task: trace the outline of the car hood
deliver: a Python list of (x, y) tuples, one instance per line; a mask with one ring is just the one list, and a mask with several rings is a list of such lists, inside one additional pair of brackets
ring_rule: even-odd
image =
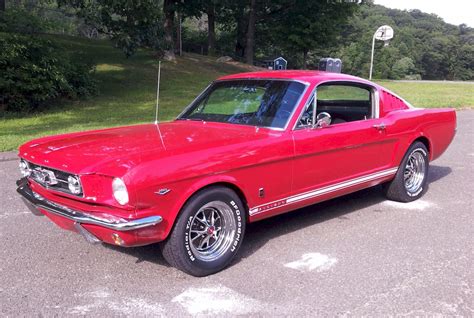
[(158, 158), (213, 147), (248, 141), (254, 139), (263, 138), (264, 134), (254, 127), (229, 124), (182, 121), (174, 121), (157, 125), (153, 124), (138, 125), (53, 136), (33, 140), (21, 146), (19, 150), (20, 157), (39, 165), (78, 174), (100, 173), (107, 175), (121, 176), (138, 164), (145, 158)]

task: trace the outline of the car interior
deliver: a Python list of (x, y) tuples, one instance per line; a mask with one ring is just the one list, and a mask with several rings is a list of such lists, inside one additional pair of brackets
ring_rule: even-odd
[[(331, 117), (331, 125), (335, 125), (344, 123), (372, 118), (372, 89), (363, 85), (342, 83), (329, 83), (318, 86), (316, 94), (317, 100), (316, 110), (318, 115), (323, 112), (328, 113)], [(312, 125), (313, 106), (313, 97), (308, 104), (297, 126), (303, 128)]]

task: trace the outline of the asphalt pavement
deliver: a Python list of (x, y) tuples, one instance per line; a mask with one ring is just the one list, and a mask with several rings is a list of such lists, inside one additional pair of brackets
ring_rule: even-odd
[(385, 201), (379, 186), (250, 225), (238, 258), (229, 268), (215, 275), (203, 278), (191, 277), (167, 265), (156, 245), (128, 249), (102, 245), (90, 245), (79, 235), (59, 229), (46, 218), (33, 216), (22, 203), (15, 191), (15, 180), (19, 177), (18, 162), (9, 153), (0, 155), (0, 316), (167, 316), (178, 317), (195, 315), (226, 316), (323, 316), (398, 315), (416, 316), (449, 315), (474, 316), (473, 292), (474, 236), (473, 198), (474, 162), (474, 111), (459, 111), (458, 116), (458, 133), (453, 143), (441, 158), (431, 163), (428, 192), (420, 200), (406, 204)]

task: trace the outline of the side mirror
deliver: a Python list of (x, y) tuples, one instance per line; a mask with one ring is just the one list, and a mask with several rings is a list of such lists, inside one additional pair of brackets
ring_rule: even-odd
[(318, 114), (316, 118), (316, 123), (315, 127), (318, 128), (323, 128), (328, 127), (331, 123), (331, 116), (329, 113), (325, 112), (322, 112)]

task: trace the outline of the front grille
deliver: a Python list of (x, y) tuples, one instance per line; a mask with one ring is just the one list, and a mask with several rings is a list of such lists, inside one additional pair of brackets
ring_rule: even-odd
[(74, 194), (69, 190), (68, 183), (68, 177), (76, 175), (68, 173), (62, 171), (34, 164), (30, 162), (27, 162), (31, 172), (30, 177), (32, 179), (43, 186), (50, 189), (67, 193), (72, 195), (81, 196), (83, 195), (82, 191), (78, 194)]

